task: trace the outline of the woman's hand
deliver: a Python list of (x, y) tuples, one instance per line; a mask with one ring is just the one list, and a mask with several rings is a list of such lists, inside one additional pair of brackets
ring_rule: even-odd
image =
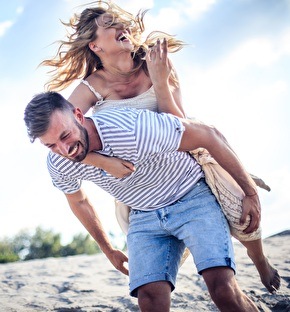
[(90, 152), (82, 162), (88, 165), (94, 166), (98, 168), (102, 169), (113, 176), (117, 178), (123, 178), (129, 175), (135, 171), (135, 167), (134, 166), (131, 162), (115, 157), (108, 157), (97, 153), (91, 152)]
[(117, 178), (123, 178), (131, 174), (136, 170), (133, 164), (128, 161), (123, 160), (116, 157), (108, 157), (107, 161), (106, 159), (106, 164), (103, 169), (104, 170), (113, 176)]
[(185, 116), (182, 106), (181, 96), (178, 81), (177, 76), (173, 67), (172, 63), (168, 57), (168, 44), (166, 38), (162, 42), (158, 39), (156, 44), (151, 48), (150, 48), (146, 54), (146, 62), (150, 78), (153, 85), (158, 105), (158, 111), (161, 112), (169, 113), (182, 118)]
[(158, 39), (156, 44), (151, 48), (148, 51), (146, 55), (146, 60), (147, 66), (152, 83), (155, 86), (163, 85), (168, 83), (171, 72), (173, 68), (172, 64), (167, 55), (168, 53), (168, 46), (166, 38), (162, 42)]

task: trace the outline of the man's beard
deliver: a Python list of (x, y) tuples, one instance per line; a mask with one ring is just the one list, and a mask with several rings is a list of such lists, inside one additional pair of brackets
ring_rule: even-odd
[(80, 132), (80, 136), (79, 147), (80, 145), (83, 149), (82, 152), (77, 155), (74, 159), (70, 159), (73, 160), (75, 162), (80, 162), (85, 159), (89, 151), (89, 139), (87, 130), (77, 122), (76, 122), (78, 129), (79, 127)]

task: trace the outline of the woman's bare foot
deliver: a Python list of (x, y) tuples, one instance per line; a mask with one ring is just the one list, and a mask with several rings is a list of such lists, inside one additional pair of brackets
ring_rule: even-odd
[(257, 269), (260, 276), (261, 281), (270, 293), (274, 293), (275, 292), (280, 288), (281, 280), (280, 276), (277, 270), (272, 266), (270, 264), (267, 258), (263, 256), (263, 259), (259, 261), (255, 261), (252, 259)]
[(274, 293), (280, 288), (281, 280), (280, 276), (278, 272), (269, 262), (263, 251), (262, 240), (260, 239), (250, 241), (240, 241), (246, 247), (248, 255), (255, 265), (260, 276), (261, 281), (270, 293)]

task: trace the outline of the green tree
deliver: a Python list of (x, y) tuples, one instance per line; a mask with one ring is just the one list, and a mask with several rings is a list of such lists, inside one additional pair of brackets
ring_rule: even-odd
[(28, 253), (31, 242), (31, 233), (27, 230), (22, 230), (18, 232), (18, 233), (13, 239), (11, 243), (13, 247), (14, 252), (18, 254), (21, 260), (23, 260)]
[(13, 245), (9, 239), (5, 239), (2, 241), (0, 241), (0, 263), (5, 263), (18, 261), (20, 258), (18, 254), (15, 251), (13, 247)]
[(0, 240), (0, 263), (4, 263), (22, 260), (27, 260), (51, 257), (61, 257), (82, 254), (93, 254), (101, 252), (99, 247), (89, 234), (79, 234), (74, 236), (72, 242), (64, 246), (61, 243), (61, 235), (50, 230), (45, 230), (38, 226), (33, 234), (26, 230), (20, 231), (15, 237), (10, 239), (6, 238)]
[(74, 236), (72, 242), (69, 244), (63, 247), (61, 253), (62, 256), (66, 256), (82, 254), (88, 254), (88, 255), (97, 253), (101, 252), (99, 247), (91, 237), (89, 234), (79, 234)]
[(61, 238), (60, 234), (56, 234), (54, 233), (50, 230), (44, 230), (39, 227), (37, 227), (35, 233), (31, 238), (30, 243), (28, 250), (28, 254), (25, 256), (24, 260), (36, 259), (37, 258), (56, 257), (60, 257), (61, 255)]

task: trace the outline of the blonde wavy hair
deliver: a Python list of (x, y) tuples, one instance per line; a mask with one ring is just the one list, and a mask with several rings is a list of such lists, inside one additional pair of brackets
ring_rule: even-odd
[[(96, 32), (98, 28), (97, 18), (105, 14), (109, 14), (111, 22), (106, 24), (105, 27), (113, 27), (118, 23), (122, 23), (125, 28), (129, 28), (131, 33), (130, 38), (134, 46), (133, 50), (131, 54), (134, 61), (134, 68), (129, 74), (135, 73), (141, 69), (148, 73), (146, 62), (144, 58), (147, 50), (156, 43), (158, 39), (165, 38), (168, 43), (168, 52), (174, 52), (178, 51), (185, 45), (182, 41), (177, 39), (173, 36), (160, 31), (152, 31), (143, 41), (142, 36), (145, 30), (143, 19), (148, 10), (140, 11), (136, 16), (124, 10), (110, 1), (95, 1), (85, 5), (90, 6), (85, 9), (79, 14), (74, 14), (67, 23), (62, 22), (68, 29), (67, 40), (56, 41), (59, 45), (56, 55), (52, 59), (47, 59), (41, 62), (40, 66), (48, 66), (53, 68), (47, 72), (52, 76), (46, 84), (46, 89), (56, 91), (60, 91), (66, 88), (74, 81), (78, 79), (85, 79), (95, 71), (103, 68), (101, 60), (95, 53), (90, 50), (89, 43), (96, 39)], [(176, 76), (172, 73), (171, 81), (177, 82)]]

